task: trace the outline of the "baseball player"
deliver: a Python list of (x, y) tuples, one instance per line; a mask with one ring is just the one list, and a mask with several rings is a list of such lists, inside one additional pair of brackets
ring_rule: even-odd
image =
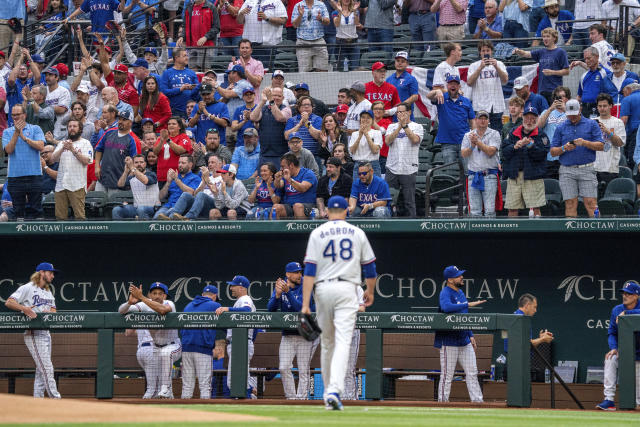
[[(5, 304), (7, 308), (16, 311), (20, 311), (31, 319), (35, 319), (38, 313), (56, 312), (55, 298), (49, 288), (57, 271), (51, 263), (43, 262), (37, 266), (28, 283), (19, 287), (8, 299)], [(62, 398), (57, 388), (54, 376), (54, 370), (51, 360), (51, 336), (48, 330), (27, 330), (24, 334), (24, 341), (36, 365), (33, 396), (37, 398), (43, 398), (45, 390), (50, 398)]]
[[(343, 400), (358, 400), (356, 378), (356, 366), (358, 357), (360, 340), (360, 330), (355, 328), (352, 339), (349, 356), (348, 368), (345, 379), (345, 390)], [(357, 290), (358, 306), (358, 312), (364, 312), (366, 308), (364, 302), (364, 289), (359, 285), (356, 289)]]
[(158, 388), (158, 371), (155, 366), (155, 360), (153, 356), (153, 339), (148, 329), (128, 329), (124, 332), (126, 336), (137, 336), (138, 344), (136, 356), (138, 362), (145, 372), (146, 386), (145, 394), (143, 395), (143, 399), (149, 399), (157, 396)]
[[(283, 330), (279, 351), (279, 367), (286, 399), (295, 399), (304, 400), (308, 399), (310, 371), (310, 364), (319, 340), (310, 342), (301, 337), (297, 330)], [(285, 266), (286, 279), (278, 278), (273, 292), (267, 306), (268, 311), (273, 312), (277, 311), (298, 313), (302, 306), (302, 266), (297, 262), (290, 262)], [(298, 389), (296, 393), (294, 377), (291, 371), (294, 357), (296, 358), (299, 375)], [(312, 297), (311, 304), (311, 310), (315, 311), (315, 306)]]
[[(623, 303), (615, 306), (612, 310), (608, 331), (608, 342), (610, 350), (605, 356), (604, 367), (604, 392), (605, 400), (596, 406), (597, 409), (609, 411), (616, 411), (614, 400), (615, 396), (618, 370), (618, 317), (623, 315), (640, 314), (640, 303), (639, 299), (640, 291), (640, 284), (634, 281), (626, 281), (621, 290)], [(636, 405), (640, 406), (640, 333), (635, 333), (636, 347), (636, 361), (635, 365), (636, 391)]]
[[(451, 388), (451, 384), (455, 371), (456, 363), (460, 362), (465, 373), (466, 377), (467, 388), (472, 402), (483, 402), (483, 397), (477, 377), (477, 368), (475, 351), (477, 347), (472, 331), (468, 330), (460, 331), (455, 330), (451, 331), (436, 331), (435, 335), (434, 346), (440, 349), (440, 355), (441, 375), (438, 392), (438, 402), (448, 402)], [(468, 307), (475, 307), (487, 301), (485, 299), (468, 303), (464, 292), (459, 288), (464, 284), (463, 277), (465, 270), (460, 270), (455, 266), (449, 266), (444, 269), (444, 277), (446, 281), (446, 285), (441, 292), (439, 298), (439, 312), (448, 313), (468, 313)]]
[[(153, 357), (155, 361), (154, 365), (160, 389), (156, 396), (160, 398), (173, 399), (172, 386), (172, 366), (181, 356), (181, 342), (176, 329), (149, 330), (153, 340)], [(142, 286), (137, 287), (132, 284), (129, 288), (130, 296), (128, 301), (120, 306), (119, 311), (122, 315), (131, 312), (155, 312), (161, 315), (176, 311), (174, 303), (168, 300), (168, 288), (164, 283), (155, 282), (150, 285), (149, 298), (142, 293)]]
[[(236, 275), (232, 280), (227, 282), (229, 286), (233, 297), (237, 298), (233, 307), (219, 307), (215, 313), (219, 315), (225, 312), (255, 312), (256, 308), (251, 298), (248, 294), (248, 290), (250, 283), (246, 276)], [(231, 373), (232, 337), (232, 329), (228, 329), (226, 339), (227, 345), (227, 351), (229, 359), (228, 363), (227, 386), (231, 389)], [(255, 337), (253, 328), (248, 330), (248, 361), (247, 370), (249, 370), (249, 365), (254, 353), (254, 341)], [(256, 386), (249, 374), (247, 377), (247, 397), (252, 398), (252, 391)]]
[[(181, 333), (183, 350), (181, 366), (182, 376), (182, 399), (192, 399), (196, 378), (200, 388), (200, 399), (211, 399), (213, 353), (216, 352), (216, 358), (220, 357), (219, 353), (224, 345), (224, 336), (221, 344), (216, 339), (216, 329), (182, 329)], [(212, 285), (207, 285), (203, 290), (202, 295), (198, 295), (185, 307), (184, 312), (215, 312), (221, 305), (217, 302), (218, 288)], [(213, 348), (216, 347), (217, 353)]]
[(364, 293), (364, 304), (369, 307), (373, 302), (376, 277), (375, 256), (365, 233), (359, 228), (346, 222), (348, 203), (342, 196), (332, 196), (327, 203), (329, 221), (318, 227), (311, 233), (307, 246), (305, 260), (305, 275), (303, 283), (303, 302), (301, 313), (310, 314), (311, 293), (313, 289), (316, 303), (318, 325), (322, 329), (321, 340), (322, 346), (321, 361), (324, 390), (325, 408), (331, 410), (342, 410), (341, 394), (345, 391), (345, 377), (349, 360), (349, 348), (351, 343), (358, 310), (357, 288), (362, 281), (360, 269), (364, 269), (367, 287)]

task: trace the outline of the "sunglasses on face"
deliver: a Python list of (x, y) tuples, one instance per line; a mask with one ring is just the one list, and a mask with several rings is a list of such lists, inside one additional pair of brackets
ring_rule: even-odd
[(367, 172), (358, 172), (359, 177), (360, 176), (364, 176), (368, 175), (369, 171), (365, 171)]

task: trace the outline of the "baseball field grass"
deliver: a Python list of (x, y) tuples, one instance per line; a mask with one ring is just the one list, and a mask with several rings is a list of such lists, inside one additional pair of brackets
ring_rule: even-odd
[[(490, 426), (494, 427), (509, 426), (545, 427), (558, 426), (640, 426), (640, 414), (636, 412), (609, 412), (521, 409), (443, 408), (387, 407), (364, 407), (360, 406), (346, 407), (344, 411), (327, 411), (321, 406), (250, 405), (214, 405), (167, 405), (166, 407), (188, 410), (210, 411), (269, 417), (276, 418), (277, 422), (254, 422), (249, 425), (306, 426), (332, 427), (347, 426), (357, 426), (374, 427), (435, 425), (439, 427), (446, 426)], [(202, 426), (206, 425), (225, 426), (246, 426), (247, 422), (223, 423), (215, 423), (215, 417), (211, 423), (150, 423), (64, 424), (75, 426), (130, 426), (134, 427), (149, 426)], [(51, 420), (50, 424), (55, 424), (55, 420)], [(131, 410), (136, 411), (133, 404)]]

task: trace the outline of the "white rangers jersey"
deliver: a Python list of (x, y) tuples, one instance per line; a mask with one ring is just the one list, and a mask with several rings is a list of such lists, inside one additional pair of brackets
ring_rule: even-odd
[[(162, 346), (172, 343), (172, 342), (179, 343), (179, 335), (177, 329), (161, 329), (157, 330), (149, 330), (149, 331), (155, 345)], [(156, 312), (143, 302), (139, 302), (129, 307), (128, 312)], [(163, 305), (167, 305), (171, 308), (171, 312), (176, 312), (175, 304), (171, 301), (165, 300)]]
[(39, 287), (32, 282), (29, 282), (21, 286), (9, 297), (14, 299), (21, 305), (31, 308), (36, 313), (42, 313), (49, 312), (56, 309), (55, 300), (53, 294), (48, 290)]
[[(250, 312), (255, 312), (256, 308), (253, 301), (249, 295), (245, 295), (238, 298), (234, 304), (233, 308), (237, 308), (250, 307)], [(249, 329), (248, 334), (248, 339), (252, 341), (253, 333), (253, 329)], [(227, 329), (227, 339), (231, 339), (232, 335), (232, 329)], [(244, 313), (243, 311), (239, 313)], [(231, 312), (232, 314), (235, 312)]]
[(304, 263), (312, 263), (317, 265), (315, 283), (338, 280), (349, 282), (359, 285), (362, 281), (361, 266), (375, 261), (375, 256), (365, 233), (359, 228), (342, 220), (328, 221), (317, 228), (311, 233), (308, 243)]

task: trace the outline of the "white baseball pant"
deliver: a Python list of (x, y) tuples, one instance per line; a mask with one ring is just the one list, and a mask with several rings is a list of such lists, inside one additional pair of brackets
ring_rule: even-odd
[(181, 365), (182, 385), (182, 399), (191, 399), (194, 391), (196, 379), (197, 378), (200, 390), (200, 399), (211, 399), (212, 363), (212, 354), (205, 354), (197, 352), (183, 352)]
[(50, 398), (62, 398), (57, 389), (54, 374), (54, 370), (51, 359), (51, 337), (49, 331), (43, 330), (30, 330), (25, 332), (24, 339), (26, 345), (36, 365), (36, 372), (34, 382), (33, 396), (37, 398), (43, 398), (45, 390)]
[[(612, 357), (604, 360), (604, 395), (606, 400), (615, 401), (615, 397), (618, 371), (618, 355), (613, 355)], [(640, 405), (640, 361), (636, 361), (635, 364), (636, 394), (636, 405)]]
[[(281, 341), (279, 349), (279, 368), (281, 375), (285, 396), (288, 399), (293, 399), (304, 400), (308, 399), (310, 372), (310, 363), (315, 349), (314, 342), (309, 342), (299, 335), (283, 335)], [(293, 365), (293, 360), (295, 356), (299, 379), (297, 392), (296, 393), (295, 381), (291, 370)]]
[(136, 357), (139, 364), (143, 369), (145, 373), (146, 385), (146, 389), (143, 398), (147, 399), (154, 398), (160, 390), (160, 383), (159, 376), (160, 372), (156, 365), (157, 361), (154, 357), (154, 351), (153, 344), (146, 346), (139, 346), (136, 353)]
[(438, 391), (438, 401), (443, 402), (448, 402), (450, 393), (451, 385), (455, 372), (456, 363), (459, 362), (465, 373), (468, 392), (472, 402), (483, 402), (483, 397), (477, 376), (478, 372), (476, 362), (476, 356), (471, 342), (465, 346), (443, 346), (440, 350), (440, 357), (441, 373)]
[(168, 388), (172, 396), (172, 368), (175, 362), (181, 358), (181, 344), (179, 341), (178, 343), (168, 344), (163, 347), (155, 346), (154, 353), (154, 357), (156, 360), (157, 372), (159, 372), (159, 377), (161, 389), (164, 388)]
[(358, 400), (357, 392), (356, 367), (359, 352), (360, 336), (361, 330), (355, 329), (353, 335), (350, 351), (348, 366), (348, 368), (345, 379), (345, 391), (343, 400)]
[[(255, 387), (257, 390), (257, 379), (250, 376), (249, 365), (253, 356), (254, 352), (254, 342), (250, 339), (248, 342), (248, 352), (247, 375), (247, 388), (253, 390)], [(232, 350), (233, 342), (226, 346), (229, 359), (228, 363), (227, 386), (231, 389), (231, 378)]]
[(322, 329), (321, 340), (322, 347), (321, 354), (321, 362), (324, 387), (324, 400), (329, 393), (336, 393), (340, 396), (344, 393), (345, 375), (348, 367), (350, 347), (355, 326), (357, 312), (359, 307), (357, 298), (356, 287), (353, 283), (345, 282), (326, 282), (315, 286), (314, 296), (316, 303), (316, 309), (318, 325)]

